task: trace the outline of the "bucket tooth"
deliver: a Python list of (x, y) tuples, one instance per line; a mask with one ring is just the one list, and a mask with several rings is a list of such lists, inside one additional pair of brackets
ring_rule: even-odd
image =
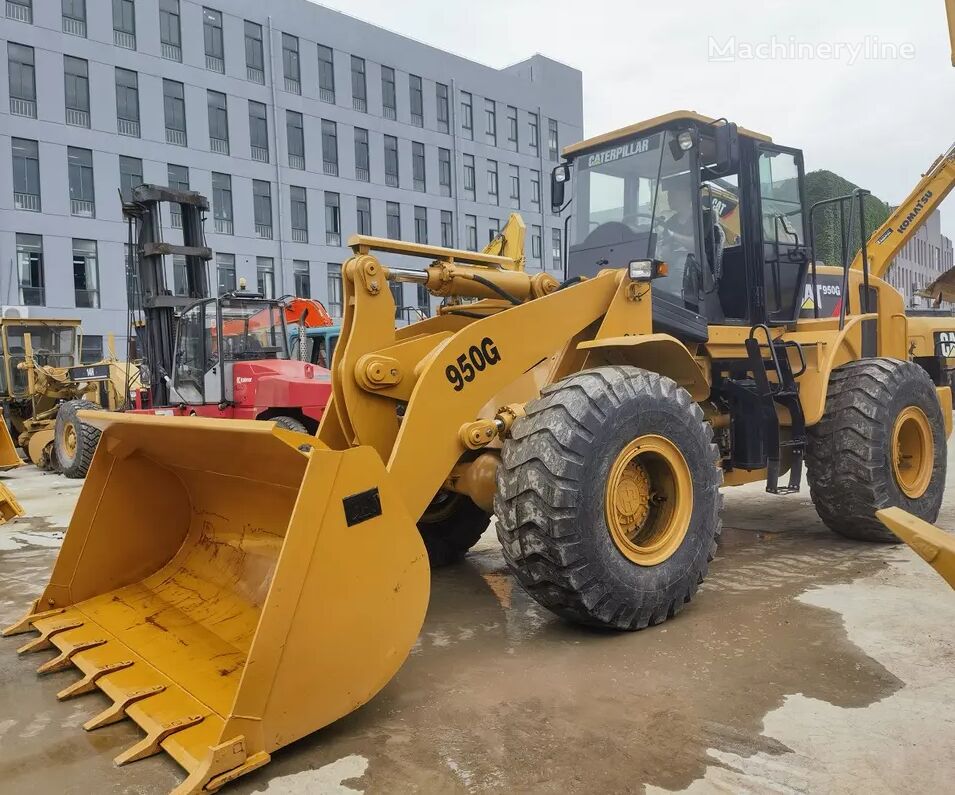
[(84, 723), (83, 727), (87, 732), (98, 728), (115, 723), (125, 718), (127, 708), (137, 702), (163, 692), (167, 688), (163, 685), (156, 685), (131, 692), (125, 695), (122, 699), (118, 700), (110, 707)]
[(0, 637), (7, 637), (28, 632), (34, 630), (33, 623), (36, 621), (65, 613), (65, 608), (60, 608), (42, 612), (36, 612), (40, 600), (35, 600), (25, 614), (16, 622), (0, 631)]
[(68, 648), (62, 650), (58, 656), (40, 665), (37, 670), (37, 674), (44, 674), (64, 670), (72, 665), (72, 658), (77, 653), (101, 646), (107, 643), (107, 639), (93, 639), (95, 640), (82, 641), (75, 644), (70, 644)]
[(45, 650), (53, 647), (52, 638), (56, 635), (63, 632), (83, 626), (83, 621), (75, 620), (55, 623), (42, 630), (40, 636), (24, 645), (17, 650), (18, 654), (28, 653)]
[(105, 675), (130, 667), (135, 663), (132, 659), (104, 664), (87, 672), (84, 677), (61, 691), (57, 695), (58, 700), (65, 700), (91, 692), (96, 689), (98, 680)]
[(202, 722), (206, 716), (199, 714), (195, 714), (178, 719), (163, 723), (157, 721), (147, 732), (147, 736), (116, 757), (113, 762), (119, 766), (157, 754), (162, 750), (161, 743), (171, 735)]

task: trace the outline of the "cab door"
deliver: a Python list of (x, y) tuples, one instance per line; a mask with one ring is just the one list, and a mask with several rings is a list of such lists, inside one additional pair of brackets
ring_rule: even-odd
[(803, 156), (800, 150), (760, 143), (757, 147), (757, 165), (762, 264), (762, 298), (765, 308), (766, 320), (771, 324), (791, 323), (796, 319), (804, 299), (804, 287), (811, 254), (808, 244), (806, 230)]

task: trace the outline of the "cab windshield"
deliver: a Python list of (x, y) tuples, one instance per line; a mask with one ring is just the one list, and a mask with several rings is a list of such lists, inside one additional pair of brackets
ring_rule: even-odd
[(221, 304), (222, 322), (222, 340), (223, 358), (227, 361), (242, 361), (260, 359), (289, 359), (287, 338), (285, 333), (284, 314), (282, 307), (273, 302), (256, 301), (248, 299), (234, 300), (223, 299)]
[(58, 368), (67, 368), (76, 365), (76, 357), (77, 329), (72, 326), (60, 326), (41, 323), (5, 325), (6, 345), (9, 356), (8, 371), (12, 380), (11, 389), (12, 394), (25, 394), (28, 389), (28, 377), (26, 371), (17, 367), (25, 360), (25, 335), (29, 333), (34, 359), (37, 365)]
[(654, 290), (672, 294), (694, 307), (699, 299), (699, 258), (697, 213), (695, 207), (697, 188), (692, 155), (681, 148), (674, 131), (662, 131), (645, 137), (611, 145), (604, 149), (580, 156), (575, 162), (575, 238), (569, 252), (569, 275), (591, 275), (602, 268), (624, 268), (633, 259), (656, 258), (669, 264), (669, 275), (654, 282)]

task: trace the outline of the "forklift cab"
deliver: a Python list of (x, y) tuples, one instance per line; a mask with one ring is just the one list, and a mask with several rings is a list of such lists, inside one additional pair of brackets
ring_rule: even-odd
[(172, 389), (175, 400), (190, 405), (213, 404), (225, 405), (233, 401), (233, 369), (236, 362), (243, 362), (290, 358), (284, 310), (280, 302), (263, 298), (261, 294), (232, 292), (216, 298), (199, 301), (186, 309), (179, 319)]
[(677, 112), (570, 146), (564, 152), (564, 161), (552, 172), (552, 202), (557, 213), (563, 205), (567, 183), (571, 183), (572, 240), (567, 257), (567, 278), (593, 275), (603, 268), (626, 268), (632, 260), (656, 259), (667, 263), (667, 274), (653, 281), (653, 328), (689, 343), (706, 342), (710, 323), (750, 326), (790, 324), (797, 319), (811, 254), (807, 245), (803, 160), (801, 151), (775, 145), (767, 136), (737, 128), (734, 124), (688, 112)]

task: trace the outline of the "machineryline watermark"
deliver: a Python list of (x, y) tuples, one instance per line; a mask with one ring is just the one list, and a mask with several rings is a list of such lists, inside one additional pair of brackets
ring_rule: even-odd
[(721, 41), (712, 36), (708, 36), (708, 60), (714, 62), (759, 61), (779, 60), (798, 61), (814, 60), (825, 61), (841, 61), (850, 66), (862, 61), (914, 60), (916, 52), (915, 44), (908, 42), (885, 41), (874, 35), (868, 35), (857, 41), (803, 41), (794, 36), (780, 38), (774, 35), (767, 39), (756, 41), (744, 40), (733, 36)]

